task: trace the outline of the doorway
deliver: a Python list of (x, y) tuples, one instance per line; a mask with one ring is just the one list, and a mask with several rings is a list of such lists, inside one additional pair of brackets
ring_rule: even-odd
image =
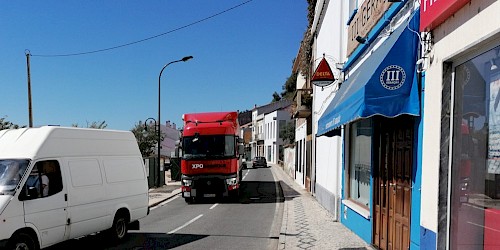
[(383, 118), (377, 119), (376, 133), (378, 142), (375, 143), (375, 156), (375, 160), (378, 164), (374, 166), (374, 181), (373, 196), (374, 202), (373, 243), (380, 249), (409, 249), (410, 241), (410, 229), (411, 207), (414, 134), (414, 119), (410, 116), (402, 116), (395, 118)]

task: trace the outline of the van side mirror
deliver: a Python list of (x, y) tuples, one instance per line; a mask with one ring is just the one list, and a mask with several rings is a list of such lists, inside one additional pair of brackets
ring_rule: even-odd
[(38, 192), (36, 188), (37, 187), (27, 187), (27, 189), (26, 186), (21, 190), (21, 192), (19, 196), (19, 200), (23, 201), (26, 200), (30, 200), (38, 198)]

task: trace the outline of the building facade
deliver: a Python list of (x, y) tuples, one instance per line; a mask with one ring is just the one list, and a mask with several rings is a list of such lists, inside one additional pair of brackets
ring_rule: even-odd
[(421, 20), (420, 31), (424, 32), (423, 36), (426, 47), (422, 69), (425, 75), (424, 96), (425, 109), (423, 113), (422, 180), (421, 192), (423, 196), (421, 214), (421, 249), (500, 249), (500, 169), (499, 112), (498, 105), (500, 85), (500, 14), (500, 2), (492, 0), (466, 1), (453, 0), (451, 1), (422, 1), (420, 10)]
[(312, 123), (312, 129), (314, 136), (312, 136), (313, 171), (313, 192), (320, 204), (324, 207), (338, 219), (341, 198), (342, 138), (340, 134), (328, 133), (317, 135), (318, 127), (317, 129), (318, 120), (324, 113), (328, 105), (332, 100), (339, 88), (341, 83), (339, 67), (344, 60), (345, 34), (344, 30), (347, 17), (343, 11), (345, 5), (345, 1), (335, 0), (325, 0), (316, 2), (315, 15), (311, 31), (315, 36), (312, 46), (313, 61), (312, 64), (313, 69), (317, 67), (321, 59), (325, 58), (337, 79), (337, 81), (326, 87), (321, 87), (312, 85), (314, 96), (313, 102)]
[[(320, 29), (318, 34), (315, 49), (317, 54), (323, 52), (317, 50), (322, 43), (339, 48), (338, 55), (343, 62), (341, 82), (334, 90), (326, 93), (321, 100), (320, 88), (314, 92), (316, 106), (313, 114), (317, 114), (315, 151), (316, 163), (316, 195), (322, 204), (335, 204), (331, 209), (343, 224), (367, 242), (381, 249), (418, 249), (420, 245), (420, 194), (418, 190), (422, 178), (418, 150), (420, 146), (419, 136), (421, 132), (420, 99), (421, 91), (420, 86), (421, 76), (417, 71), (420, 43), (418, 1), (397, 2), (393, 3), (384, 1), (344, 2), (329, 1), (325, 13), (329, 14), (328, 9), (332, 8), (332, 17), (341, 17), (338, 22), (340, 29), (331, 28), (342, 40), (322, 38)], [(322, 181), (319, 173), (328, 173), (333, 173)]]

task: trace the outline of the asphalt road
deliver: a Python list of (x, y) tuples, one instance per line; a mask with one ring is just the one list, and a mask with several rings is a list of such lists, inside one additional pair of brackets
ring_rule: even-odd
[(244, 177), (241, 186), (240, 201), (207, 199), (193, 204), (187, 204), (180, 195), (157, 206), (153, 207), (149, 215), (141, 220), (141, 231), (130, 231), (127, 239), (119, 245), (112, 245), (100, 234), (93, 235), (70, 241), (52, 247), (49, 249), (69, 249), (73, 248), (84, 249), (277, 249), (283, 213), (283, 196), (279, 182), (275, 181), (270, 168), (257, 168), (243, 171)]

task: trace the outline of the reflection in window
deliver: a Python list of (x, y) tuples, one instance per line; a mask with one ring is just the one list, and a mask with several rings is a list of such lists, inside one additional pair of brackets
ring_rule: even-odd
[(478, 56), (460, 65), (455, 68), (455, 113), (453, 133), (453, 142), (451, 204), (451, 236), (450, 243), (453, 249), (483, 249), (483, 246), (496, 242), (496, 247), (500, 247), (498, 240), (500, 236), (500, 225), (494, 221), (500, 221), (500, 77), (500, 71), (497, 65), (500, 61), (499, 54), (500, 46)]
[(372, 127), (370, 118), (353, 123), (351, 126), (350, 133), (350, 139), (349, 143), (350, 145), (349, 176), (349, 198), (359, 203), (367, 206), (369, 205), (370, 189), (371, 161), (371, 155)]

